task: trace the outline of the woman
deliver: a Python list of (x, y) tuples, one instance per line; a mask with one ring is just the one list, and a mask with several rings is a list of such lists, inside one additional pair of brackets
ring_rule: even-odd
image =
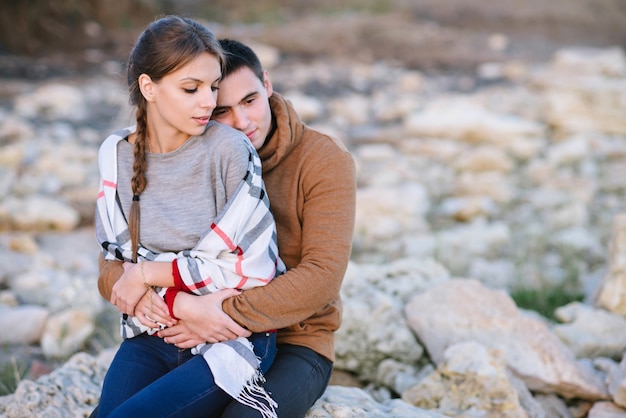
[[(156, 331), (176, 322), (158, 323), (155, 318), (175, 318), (174, 295), (180, 291), (201, 295), (225, 288), (245, 289), (265, 284), (285, 269), (277, 253), (275, 226), (261, 177), (260, 159), (244, 134), (209, 120), (216, 105), (217, 84), (221, 77), (223, 58), (219, 44), (211, 32), (191, 19), (169, 16), (151, 23), (139, 38), (130, 55), (127, 78), (131, 103), (137, 107), (136, 126), (118, 131), (104, 140), (99, 153), (101, 184), (97, 202), (96, 233), (106, 260), (124, 260), (124, 274), (114, 286), (111, 301), (122, 313), (122, 343), (106, 375), (98, 411), (98, 417), (217, 415), (234, 398), (259, 410), (263, 416), (274, 416), (276, 405), (262, 387), (263, 373), (269, 368), (275, 354), (275, 332), (256, 333), (249, 337), (209, 345), (201, 343), (193, 349), (179, 349), (154, 335)], [(164, 296), (168, 304), (168, 313), (151, 306), (148, 312), (134, 309), (146, 293)]]

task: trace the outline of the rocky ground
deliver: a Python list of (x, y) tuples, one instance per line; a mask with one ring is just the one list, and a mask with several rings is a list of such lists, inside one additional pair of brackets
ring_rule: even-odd
[[(338, 366), (380, 401), (393, 397), (398, 410), (415, 412), (396, 398), (405, 391), (414, 404), (444, 412), (446, 400), (418, 399), (408, 390), (420, 383), (433, 389), (454, 370), (455, 353), (442, 354), (440, 344), (464, 343), (463, 328), (451, 323), (442, 335), (422, 325), (419, 318), (440, 317), (437, 305), (403, 312), (409, 301), (453, 277), (473, 277), (490, 289), (512, 290), (521, 283), (575, 290), (588, 304), (563, 310), (559, 321), (579, 323), (573, 331), (532, 325), (522, 335), (503, 340), (505, 363), (519, 354), (510, 346), (543, 334), (550, 343), (536, 348), (540, 353), (558, 353), (575, 381), (554, 381), (550, 363), (540, 362), (545, 369), (530, 372), (531, 358), (512, 365), (533, 376), (525, 383), (535, 392), (538, 380), (552, 397), (600, 399), (609, 391), (572, 363), (573, 356), (588, 360), (607, 355), (601, 380), (613, 369), (612, 396), (619, 388), (617, 364), (626, 342), (608, 337), (625, 334), (619, 304), (608, 299), (593, 309), (595, 293), (608, 267), (613, 216), (625, 211), (626, 129), (623, 117), (626, 107), (626, 66), (624, 57), (626, 6), (619, 0), (527, 2), (429, 1), (364, 2), (373, 13), (318, 13), (336, 3), (317, 0), (318, 10), (279, 8), (265, 24), (211, 24), (217, 34), (255, 42), (272, 74), (276, 89), (291, 98), (310, 123), (341, 138), (355, 155), (359, 168), (359, 205), (354, 256), (344, 290), (346, 309), (344, 326), (338, 335)], [(0, 324), (13, 332), (0, 334), (2, 369), (36, 379), (60, 365), (76, 350), (95, 354), (116, 342), (115, 315), (95, 292), (95, 247), (90, 229), (97, 176), (95, 158), (98, 143), (114, 127), (125, 125), (130, 114), (119, 75), (135, 30), (111, 33), (89, 25), (85, 33), (97, 39), (89, 49), (64, 54), (55, 49), (35, 55), (0, 55)], [(451, 299), (456, 293), (485, 298), (503, 306), (495, 316), (515, 316), (509, 305), (481, 288), (440, 290)], [(474, 320), (486, 329), (473, 337), (489, 348), (490, 332), (517, 326), (478, 315)], [(367, 404), (375, 401), (360, 393), (327, 393), (324, 403), (337, 399)], [(487, 363), (497, 365), (497, 379), (505, 379), (503, 362), (475, 347), (470, 349)], [(101, 372), (102, 360), (81, 357), (69, 366)], [(87, 411), (97, 395), (97, 375), (81, 405)], [(449, 319), (469, 316), (453, 303), (445, 307)], [(22, 387), (23, 399), (43, 390), (39, 386)], [(568, 343), (565, 350), (554, 340), (554, 334)], [(235, 1), (232, 13), (246, 17)], [(591, 404), (583, 403), (576, 416), (589, 409)], [(475, 371), (463, 369), (466, 382)], [(525, 409), (532, 410), (534, 404), (526, 398)], [(365, 327), (360, 318), (372, 316)], [(378, 405), (370, 410), (391, 411)], [(494, 381), (495, 386), (516, 382)], [(13, 410), (25, 407), (18, 400)]]

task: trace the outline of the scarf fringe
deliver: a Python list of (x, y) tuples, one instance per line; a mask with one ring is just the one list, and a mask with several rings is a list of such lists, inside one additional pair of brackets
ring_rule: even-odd
[(278, 405), (262, 385), (265, 381), (265, 379), (261, 372), (257, 370), (256, 374), (253, 379), (247, 382), (240, 394), (237, 396), (236, 400), (242, 404), (250, 407), (260, 412), (261, 416), (264, 418), (278, 418), (276, 410)]

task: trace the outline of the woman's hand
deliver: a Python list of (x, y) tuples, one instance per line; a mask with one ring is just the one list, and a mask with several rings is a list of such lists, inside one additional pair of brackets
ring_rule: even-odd
[(170, 327), (175, 325), (177, 321), (170, 317), (167, 305), (163, 299), (153, 289), (149, 289), (140, 300), (135, 308), (135, 312), (136, 316), (142, 324), (151, 328), (158, 328), (160, 323), (169, 327)]
[[(233, 289), (225, 289), (217, 292), (201, 296), (192, 295), (181, 292), (178, 293), (175, 300), (175, 315), (183, 320), (185, 325), (192, 333), (201, 338), (202, 341), (212, 343), (235, 339), (240, 336), (245, 337), (249, 337), (251, 332), (242, 327), (229, 317), (222, 309), (222, 304), (223, 300), (240, 294), (240, 291)], [(172, 331), (177, 326), (161, 331), (159, 335), (166, 337), (171, 337), (176, 330)]]
[(135, 316), (135, 307), (139, 301), (146, 292), (146, 288), (143, 281), (140, 269), (140, 263), (131, 263), (125, 262), (123, 265), (124, 273), (118, 281), (113, 285), (111, 297), (111, 303), (116, 306), (120, 312), (133, 316)]

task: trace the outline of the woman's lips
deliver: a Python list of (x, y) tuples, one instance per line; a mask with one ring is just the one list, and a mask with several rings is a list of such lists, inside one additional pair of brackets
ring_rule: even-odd
[(210, 117), (208, 116), (204, 116), (206, 117), (194, 117), (193, 119), (197, 121), (200, 124), (206, 125), (209, 121)]

